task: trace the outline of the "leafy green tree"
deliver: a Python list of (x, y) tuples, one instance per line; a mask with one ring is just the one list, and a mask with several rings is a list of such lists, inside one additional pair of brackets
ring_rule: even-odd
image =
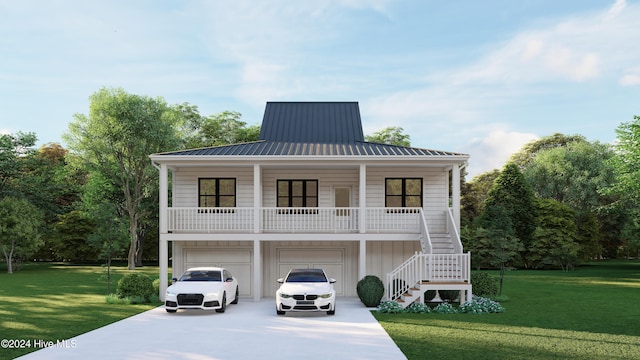
[(501, 171), (495, 169), (476, 176), (469, 182), (465, 182), (461, 189), (461, 223), (463, 226), (472, 224), (475, 218), (480, 215), (484, 208), (484, 204), (487, 198), (489, 191), (493, 186), (494, 181), (499, 175)]
[(518, 257), (523, 248), (520, 240), (515, 236), (516, 232), (511, 216), (512, 212), (500, 205), (491, 204), (486, 207), (481, 215), (476, 222), (477, 227), (476, 234), (479, 243), (484, 245), (476, 250), (481, 250), (486, 253), (488, 263), (500, 269), (499, 290), (499, 295), (502, 295), (505, 271), (507, 265), (514, 262)]
[(0, 244), (7, 266), (7, 273), (13, 273), (14, 267), (14, 261), (17, 259), (21, 260), (26, 258), (35, 252), (42, 243), (40, 238), (41, 230), (43, 224), (42, 213), (33, 205), (25, 199), (6, 196), (0, 199)]
[[(614, 170), (609, 161), (613, 156), (613, 152), (609, 146), (598, 142), (574, 141), (559, 146), (542, 150), (538, 152), (535, 158), (531, 160), (523, 172), (525, 177), (538, 197), (554, 199), (567, 205), (575, 212), (577, 229), (582, 247), (580, 252), (583, 259), (594, 258), (602, 253), (599, 240), (611, 233), (606, 227), (601, 230), (597, 228), (602, 218), (602, 225), (607, 224), (605, 217), (611, 222), (611, 213), (602, 214), (600, 210), (612, 202), (612, 196), (601, 196), (601, 189), (609, 187), (615, 181)], [(596, 232), (591, 228), (596, 224)], [(616, 227), (623, 227), (620, 223)]]
[(75, 114), (74, 119), (64, 137), (70, 148), (84, 163), (92, 171), (98, 172), (111, 181), (122, 192), (128, 221), (130, 242), (128, 258), (128, 269), (135, 269), (136, 257), (141, 255), (142, 248), (139, 243), (139, 229), (140, 219), (145, 216), (150, 216), (142, 205), (144, 200), (149, 198), (150, 187), (157, 186), (157, 173), (148, 159), (149, 154), (173, 150), (179, 147), (180, 143), (175, 128), (184, 121), (180, 112), (168, 106), (162, 98), (153, 98), (126, 93), (123, 89), (113, 89), (103, 88), (90, 97), (89, 115)]
[(558, 201), (551, 199), (541, 199), (537, 201), (538, 213), (537, 227), (534, 233), (533, 241), (529, 247), (529, 261), (534, 268), (539, 268), (554, 265), (559, 266), (565, 271), (575, 265), (578, 259), (579, 244), (576, 241), (576, 228), (573, 210), (566, 205)]
[(89, 235), (93, 233), (96, 227), (96, 222), (87, 216), (87, 214), (80, 210), (74, 210), (66, 214), (63, 214), (58, 217), (58, 222), (54, 224), (53, 232), (51, 237), (52, 247), (56, 249), (55, 253), (59, 260), (69, 261), (79, 263), (96, 261), (98, 257), (98, 251), (88, 243)]
[(530, 162), (534, 160), (538, 154), (543, 151), (559, 147), (565, 147), (569, 144), (582, 142), (586, 142), (586, 138), (581, 135), (566, 135), (559, 133), (555, 133), (550, 136), (543, 137), (532, 141), (526, 144), (517, 152), (513, 154), (508, 162), (517, 164), (521, 169), (526, 168)]
[(629, 234), (630, 229), (634, 229), (640, 222), (640, 122), (640, 116), (634, 116), (633, 121), (621, 123), (616, 130), (617, 140), (614, 146), (615, 152), (615, 156), (610, 160), (610, 164), (615, 168), (617, 177), (615, 182), (609, 188), (603, 189), (603, 193), (616, 196), (617, 202), (611, 206), (624, 212), (626, 218), (629, 223), (623, 228), (627, 229), (625, 235)]
[(411, 146), (410, 139), (410, 135), (404, 133), (404, 129), (401, 127), (396, 126), (392, 127), (387, 127), (370, 135), (365, 136), (365, 140), (368, 142), (386, 144), (402, 146)]
[(225, 145), (246, 142), (257, 141), (260, 133), (260, 126), (256, 125), (247, 127), (245, 122), (241, 121), (242, 116), (239, 112), (231, 111), (226, 111), (206, 117), (200, 115), (196, 107), (188, 104), (182, 104), (179, 108), (184, 115), (186, 120), (183, 126), (183, 131), (187, 134), (185, 144), (186, 148), (198, 148), (203, 147)]
[(21, 196), (20, 186), (16, 180), (21, 175), (23, 163), (22, 158), (33, 153), (33, 148), (37, 140), (35, 133), (25, 133), (19, 132), (15, 135), (7, 134), (0, 134), (0, 196), (5, 196), (10, 195), (17, 196)]
[(99, 258), (106, 260), (107, 275), (106, 273), (107, 294), (111, 294), (111, 265), (113, 258), (121, 255), (125, 253), (130, 243), (128, 236), (128, 227), (119, 214), (117, 208), (111, 203), (105, 202), (93, 208), (93, 214), (95, 221), (95, 225), (92, 232), (88, 235), (88, 244), (99, 253)]
[(525, 180), (517, 165), (510, 163), (503, 168), (500, 174), (495, 180), (493, 186), (489, 192), (485, 204), (485, 208), (500, 206), (511, 220), (514, 230), (514, 236), (520, 240), (525, 248), (524, 253), (525, 266), (528, 266), (527, 261), (527, 250), (532, 240), (532, 235), (536, 227), (536, 213), (535, 198), (530, 186)]

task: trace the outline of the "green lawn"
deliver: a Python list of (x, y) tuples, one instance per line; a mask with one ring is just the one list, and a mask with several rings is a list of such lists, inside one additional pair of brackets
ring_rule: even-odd
[[(40, 340), (51, 341), (64, 340), (131, 316), (158, 305), (114, 305), (105, 303), (106, 281), (100, 279), (104, 271), (100, 266), (78, 266), (56, 263), (34, 263), (25, 265), (23, 269), (8, 275), (4, 264), (0, 264), (0, 339)], [(14, 349), (0, 348), (0, 359), (12, 359), (36, 349)], [(158, 275), (158, 267), (145, 267), (135, 271), (143, 271), (155, 279)], [(127, 272), (126, 267), (116, 267), (116, 281), (112, 281), (114, 291), (118, 279)]]
[(568, 273), (558, 271), (532, 271), (516, 270), (506, 274), (504, 293), (510, 300), (502, 304), (506, 309), (506, 313), (477, 315), (469, 314), (374, 314), (379, 321), (409, 359), (627, 359), (640, 359), (640, 262), (600, 262), (580, 267)]
[[(409, 359), (640, 359), (640, 262), (618, 262), (596, 262), (567, 273), (559, 271), (512, 271), (507, 274), (504, 293), (510, 300), (503, 303), (506, 313), (477, 315), (469, 314), (442, 315), (438, 314), (374, 314)], [(100, 266), (76, 266), (65, 264), (36, 263), (25, 265), (24, 269), (13, 274), (6, 274), (6, 269), (0, 263), (0, 338), (53, 341), (66, 339), (150, 309), (156, 305), (113, 305), (105, 303), (106, 283), (99, 277), (104, 273)], [(12, 359), (34, 349), (0, 349), (0, 359)], [(158, 273), (158, 267), (145, 267), (139, 270), (155, 278)], [(117, 267), (117, 278), (128, 272), (124, 267)]]

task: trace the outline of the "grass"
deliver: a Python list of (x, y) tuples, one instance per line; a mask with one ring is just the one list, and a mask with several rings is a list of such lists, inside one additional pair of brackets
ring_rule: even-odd
[(374, 312), (376, 318), (409, 359), (568, 359), (640, 359), (640, 262), (608, 261), (589, 264), (567, 273), (559, 271), (512, 271), (506, 275), (504, 293), (510, 301), (503, 303), (506, 313), (477, 315), (469, 314), (382, 314)]
[[(596, 262), (567, 273), (559, 271), (511, 271), (506, 276), (504, 293), (509, 300), (503, 303), (506, 313), (477, 315), (469, 314), (373, 314), (409, 359), (640, 359), (640, 262)], [(57, 341), (67, 339), (128, 317), (152, 308), (157, 305), (132, 305), (110, 304), (105, 303), (106, 283), (101, 278), (104, 270), (99, 266), (77, 266), (55, 263), (34, 263), (13, 274), (8, 274), (0, 263), (0, 326), (2, 339), (11, 339)], [(13, 359), (36, 349), (0, 349), (0, 359)], [(158, 273), (158, 267), (145, 267), (139, 270), (155, 278)], [(113, 290), (118, 279), (129, 271), (124, 267), (117, 267)]]
[[(106, 281), (101, 278), (105, 271), (99, 266), (77, 266), (60, 263), (33, 263), (25, 265), (23, 269), (8, 275), (4, 266), (0, 263), (0, 326), (2, 339), (35, 340), (54, 341), (67, 339), (153, 308), (159, 304), (129, 305), (107, 304), (105, 300), (106, 292)], [(11, 359), (36, 350), (32, 348), (16, 349), (0, 348), (0, 359)], [(112, 280), (112, 291), (115, 291), (118, 279), (129, 271), (124, 267), (115, 267), (115, 276)], [(148, 274), (153, 278), (157, 278), (158, 267), (145, 267), (137, 270)]]

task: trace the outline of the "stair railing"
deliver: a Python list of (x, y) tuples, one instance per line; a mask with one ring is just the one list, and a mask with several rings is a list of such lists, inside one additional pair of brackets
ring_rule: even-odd
[(420, 240), (422, 252), (426, 254), (430, 254), (433, 252), (431, 239), (429, 233), (427, 222), (424, 213), (423, 209), (420, 209), (419, 218), (420, 225), (419, 223), (421, 233), (420, 236)]
[(460, 235), (456, 225), (452, 208), (450, 208), (446, 211), (447, 213), (447, 226), (449, 234), (452, 236), (452, 243), (454, 247), (454, 253), (463, 253), (463, 248)]

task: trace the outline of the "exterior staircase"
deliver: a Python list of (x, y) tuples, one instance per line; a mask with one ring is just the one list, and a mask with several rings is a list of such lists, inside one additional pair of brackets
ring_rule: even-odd
[(420, 240), (422, 252), (414, 255), (387, 275), (387, 300), (398, 302), (404, 308), (417, 301), (423, 302), (425, 292), (429, 290), (460, 290), (460, 304), (472, 300), (472, 286), (470, 282), (470, 253), (462, 253), (462, 245), (458, 233), (455, 228), (449, 228), (450, 233), (437, 234), (429, 234), (425, 220), (421, 221), (422, 233)]

